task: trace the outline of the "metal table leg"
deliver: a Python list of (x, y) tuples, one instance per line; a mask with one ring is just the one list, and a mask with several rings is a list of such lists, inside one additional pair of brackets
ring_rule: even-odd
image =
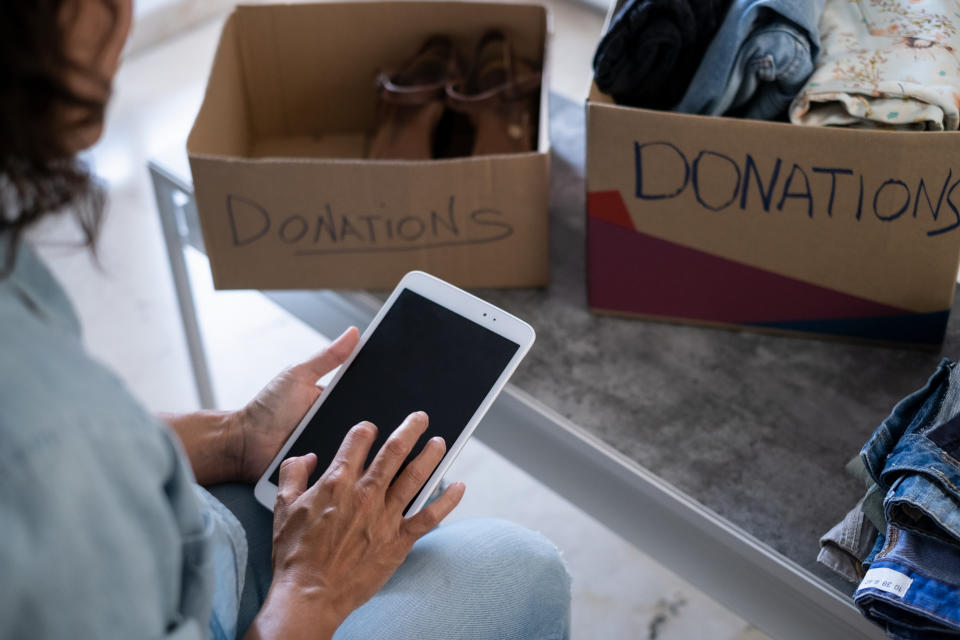
[(216, 408), (211, 378), (199, 325), (193, 293), (184, 255), (184, 250), (188, 243), (189, 232), (183, 207), (189, 200), (189, 196), (181, 190), (176, 181), (158, 166), (150, 162), (149, 169), (154, 188), (160, 221), (163, 233), (188, 350), (195, 379), (200, 406), (205, 409)]

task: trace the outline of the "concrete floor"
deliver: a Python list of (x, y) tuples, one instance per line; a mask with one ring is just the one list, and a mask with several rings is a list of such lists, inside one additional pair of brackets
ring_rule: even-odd
[[(70, 246), (78, 235), (67, 217), (49, 222), (31, 235), (70, 293), (83, 321), (86, 342), (94, 355), (118, 372), (141, 400), (152, 410), (188, 411), (198, 407), (146, 166), (147, 159), (181, 150), (201, 98), (222, 17), (127, 58), (118, 76), (104, 139), (90, 152), (90, 161), (108, 188), (109, 206), (95, 262), (87, 251)], [(577, 639), (760, 640), (765, 636), (659, 565), (475, 440), (467, 446), (447, 477), (465, 481), (469, 490), (453, 517), (492, 516), (510, 519), (547, 534), (563, 551), (573, 576), (573, 637)], [(191, 254), (190, 263), (219, 402), (224, 409), (241, 405), (280, 368), (308, 356), (328, 341), (252, 292), (214, 292), (204, 257)], [(546, 2), (555, 12), (551, 88), (578, 101), (586, 95), (592, 54), (604, 18), (600, 12), (582, 5), (553, 0)]]

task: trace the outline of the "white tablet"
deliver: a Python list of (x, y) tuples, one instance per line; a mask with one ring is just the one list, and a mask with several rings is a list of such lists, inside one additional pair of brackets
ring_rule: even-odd
[(379, 433), (367, 461), (368, 465), (388, 437), (410, 413), (421, 409), (429, 415), (429, 427), (406, 460), (411, 461), (431, 437), (442, 436), (448, 451), (417, 497), (411, 503), (404, 514), (413, 515), (422, 507), (534, 341), (535, 333), (530, 325), (468, 293), (424, 272), (412, 271), (403, 278), (360, 338), (360, 343), (293, 432), (255, 487), (256, 498), (272, 511), (276, 499), (279, 464), (288, 457), (316, 453), (319, 465), (310, 480), (311, 486), (332, 461), (347, 431), (356, 424), (367, 419), (378, 427)]

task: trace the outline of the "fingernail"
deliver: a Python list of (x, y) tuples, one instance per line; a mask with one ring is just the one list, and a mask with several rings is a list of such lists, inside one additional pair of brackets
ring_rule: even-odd
[(431, 438), (431, 442), (438, 445), (443, 446), (445, 446), (445, 442), (443, 438), (438, 436), (436, 437)]
[(412, 415), (417, 418), (421, 420), (427, 420), (428, 416), (425, 412), (421, 410), (422, 411), (417, 411), (413, 414)]

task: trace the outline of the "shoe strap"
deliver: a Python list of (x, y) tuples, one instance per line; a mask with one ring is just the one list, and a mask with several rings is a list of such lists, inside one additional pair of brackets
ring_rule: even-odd
[(539, 72), (532, 72), (493, 88), (476, 94), (468, 94), (463, 92), (463, 83), (451, 83), (446, 86), (446, 97), (448, 106), (456, 110), (466, 112), (487, 109), (494, 103), (507, 103), (520, 101), (539, 90), (543, 74)]
[(382, 72), (377, 76), (376, 84), (378, 88), (378, 95), (382, 101), (399, 105), (421, 105), (444, 99), (447, 81), (443, 80), (433, 83), (421, 85), (398, 85), (392, 82), (389, 74)]

